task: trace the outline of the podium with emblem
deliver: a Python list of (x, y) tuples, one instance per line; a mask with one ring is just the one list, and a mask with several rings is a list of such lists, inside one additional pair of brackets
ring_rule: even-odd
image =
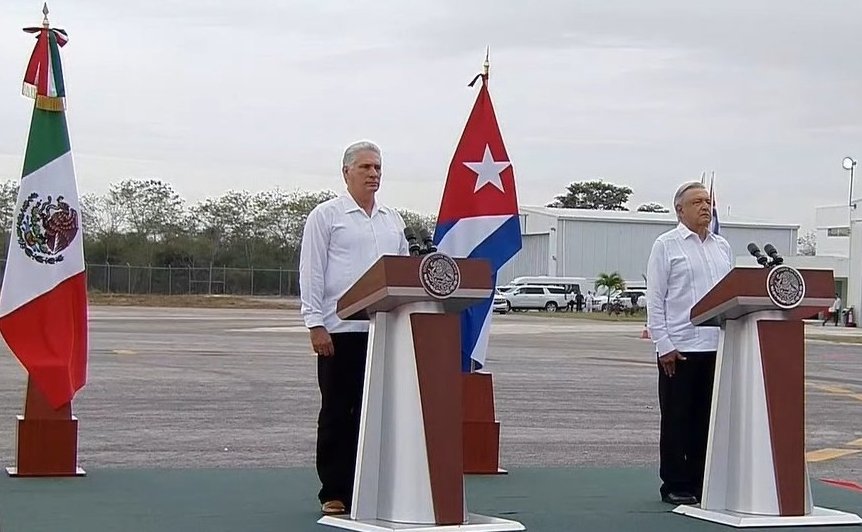
[(460, 311), (490, 297), (493, 291), (490, 265), (482, 259), (454, 259), (444, 254), (435, 252), (421, 256), (383, 256), (338, 300), (337, 313), (341, 319), (369, 320), (370, 327), (352, 504), (350, 516), (326, 516), (318, 520), (320, 524), (358, 531), (408, 531), (412, 530), (507, 531), (525, 530), (523, 525), (514, 521), (473, 514), (467, 512), (463, 475), (463, 460), (460, 346)]
[(764, 527), (862, 523), (857, 515), (814, 506), (805, 457), (804, 365), (805, 361), (804, 325), (802, 320), (829, 306), (835, 291), (832, 270), (797, 270), (785, 265), (767, 265), (767, 268), (735, 268), (693, 307), (690, 320), (696, 325), (720, 327), (702, 501), (700, 506), (680, 506), (673, 512), (736, 527)]

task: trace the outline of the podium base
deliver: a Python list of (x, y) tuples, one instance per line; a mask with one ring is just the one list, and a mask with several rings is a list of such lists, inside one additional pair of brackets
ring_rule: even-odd
[(84, 476), (83, 470), (77, 466), (78, 417), (60, 418), (37, 417), (29, 418), (17, 415), (17, 458), (15, 466), (7, 468), (8, 476), (27, 477), (61, 477)]
[(29, 475), (19, 474), (17, 467), (5, 467), (8, 476), (11, 477), (39, 476), (86, 476), (86, 471), (80, 467), (76, 467), (75, 473), (67, 473), (47, 475)]
[(467, 524), (447, 525), (397, 523), (380, 520), (352, 520), (348, 515), (338, 516), (325, 516), (316, 522), (319, 524), (360, 532), (496, 532), (521, 531), (526, 530), (523, 524), (516, 521), (470, 513)]
[(477, 475), (477, 476), (482, 475), (508, 475), (508, 470), (498, 467), (496, 471), (464, 471), (464, 474)]
[(672, 512), (703, 520), (739, 528), (763, 527), (803, 526), (862, 524), (862, 519), (858, 515), (815, 506), (811, 514), (802, 516), (781, 516), (748, 514), (729, 511), (705, 510), (697, 506), (678, 506)]

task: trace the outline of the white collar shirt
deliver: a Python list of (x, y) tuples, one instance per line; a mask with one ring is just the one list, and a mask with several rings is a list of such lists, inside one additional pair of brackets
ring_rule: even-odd
[(732, 269), (734, 262), (733, 253), (729, 244), (723, 237), (710, 233), (702, 242), (698, 235), (680, 223), (676, 228), (661, 235), (655, 241), (649, 259), (647, 273), (647, 325), (659, 357), (675, 350), (682, 352), (701, 352), (717, 350), (719, 329), (715, 327), (695, 327), (690, 320), (690, 312), (694, 305), (722, 279)]
[(370, 216), (348, 193), (325, 202), (314, 208), (309, 215), (304, 228), (300, 254), (300, 285), (301, 313), (307, 328), (322, 326), (331, 333), (368, 331), (368, 321), (343, 321), (336, 316), (337, 301), (382, 255), (409, 255), (408, 245), (403, 232), (405, 224), (400, 214), (395, 210), (375, 203)]

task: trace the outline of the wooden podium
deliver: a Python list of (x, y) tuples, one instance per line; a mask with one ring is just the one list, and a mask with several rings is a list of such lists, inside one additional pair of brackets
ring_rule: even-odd
[(350, 516), (324, 516), (318, 523), (358, 531), (408, 531), (412, 530), (507, 531), (525, 530), (519, 522), (467, 513), (463, 476), (462, 408), (459, 312), (492, 295), (490, 264), (480, 259), (452, 259), (442, 253), (432, 253), (422, 257), (383, 256), (338, 300), (337, 313), (341, 319), (370, 320), (370, 326), (352, 506)]
[(679, 506), (673, 512), (736, 527), (794, 526), (862, 523), (857, 515), (813, 506), (805, 453), (804, 379), (805, 345), (803, 317), (808, 317), (831, 304), (834, 292), (833, 274), (828, 270), (796, 270), (783, 265), (770, 268), (735, 268), (693, 307), (690, 320), (695, 325), (720, 327), (702, 501), (700, 506)]

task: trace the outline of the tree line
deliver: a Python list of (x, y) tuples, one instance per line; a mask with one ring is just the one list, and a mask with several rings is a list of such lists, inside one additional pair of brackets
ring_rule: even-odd
[[(170, 184), (154, 179), (141, 180), (127, 179), (111, 185), (106, 194), (85, 194), (80, 197), (80, 218), (84, 233), (85, 256), (88, 263), (142, 265), (179, 267), (280, 268), (292, 269), (298, 266), (300, 241), (307, 216), (316, 205), (337, 195), (331, 190), (313, 192), (296, 190), (289, 191), (278, 188), (255, 193), (231, 190), (219, 196), (190, 204), (176, 192)], [(7, 230), (2, 232), (2, 250), (6, 249), (16, 212), (18, 181), (0, 182), (0, 221)], [(432, 235), (437, 217), (398, 208), (408, 225), (425, 227)]]
[[(254, 193), (234, 190), (190, 204), (176, 192), (170, 184), (156, 179), (127, 179), (111, 185), (106, 194), (82, 194), (80, 201), (86, 261), (93, 263), (183, 267), (274, 268), (294, 269), (298, 267), (300, 242), (306, 218), (316, 205), (337, 195), (331, 190), (313, 192), (278, 188)], [(633, 189), (598, 180), (572, 182), (548, 207), (624, 211)], [(0, 232), (0, 249), (6, 251), (10, 236), (8, 231), (16, 217), (18, 180), (0, 182), (0, 222), (5, 230)], [(437, 216), (398, 208), (407, 225), (424, 228), (433, 234)], [(813, 254), (816, 245), (813, 231), (798, 237), (801, 254)], [(638, 212), (670, 212), (660, 203), (650, 202), (638, 206)]]
[[(557, 195), (554, 200), (548, 204), (549, 207), (596, 210), (629, 211), (627, 204), (633, 191), (630, 187), (620, 186), (597, 179), (570, 183), (563, 194)], [(669, 209), (657, 202), (648, 202), (638, 206), (636, 210), (642, 212), (669, 213)]]
[[(182, 267), (277, 268), (293, 269), (298, 267), (301, 236), (307, 216), (316, 205), (336, 196), (334, 191), (289, 191), (279, 188), (255, 193), (232, 190), (216, 197), (189, 204), (170, 184), (157, 179), (126, 179), (111, 185), (105, 194), (88, 193), (80, 197), (80, 218), (84, 234), (85, 255), (87, 262), (100, 264), (139, 265)], [(621, 210), (632, 192), (630, 188), (595, 180), (569, 184), (565, 194), (556, 197), (555, 207)], [(0, 225), (7, 230), (0, 232), (0, 249), (6, 251), (10, 236), (8, 231), (16, 217), (18, 180), (0, 182)], [(437, 216), (398, 208), (407, 225), (424, 228), (433, 234)], [(647, 204), (638, 209), (654, 212), (667, 212), (660, 204)]]

